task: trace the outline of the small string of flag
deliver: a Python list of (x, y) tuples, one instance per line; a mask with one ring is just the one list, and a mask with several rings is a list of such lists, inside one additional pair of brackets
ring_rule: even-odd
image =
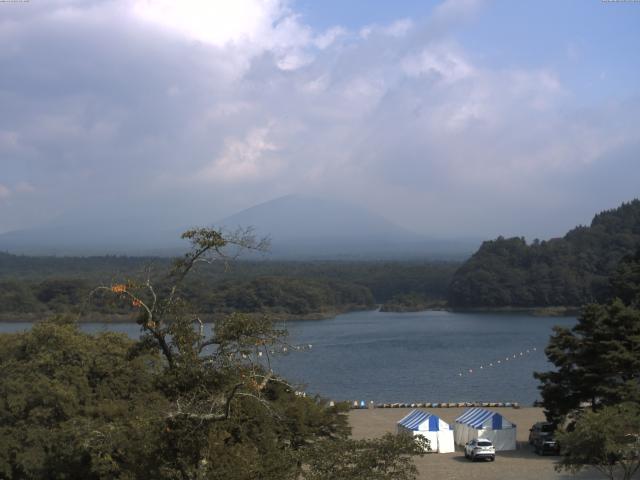
[(513, 361), (520, 359), (538, 351), (536, 347), (532, 347), (530, 348), (508, 356), (493, 361), (482, 364), (478, 367), (476, 369), (470, 368), (459, 372), (458, 375), (460, 377), (468, 376), (481, 371), (492, 368), (496, 368)]

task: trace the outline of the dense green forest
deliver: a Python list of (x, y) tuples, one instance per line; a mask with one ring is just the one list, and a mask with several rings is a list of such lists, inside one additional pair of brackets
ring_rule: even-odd
[(272, 370), (268, 358), (269, 349), (287, 347), (286, 331), (276, 327), (270, 319), (235, 313), (221, 318), (207, 333), (182, 298), (184, 282), (197, 262), (221, 259), (220, 248), (231, 241), (210, 228), (188, 232), (193, 248), (164, 275), (164, 286), (148, 282), (115, 284), (100, 290), (102, 301), (117, 300), (134, 310), (142, 333), (137, 341), (111, 331), (92, 335), (80, 331), (74, 317), (61, 315), (37, 323), (27, 331), (0, 335), (0, 478), (9, 480), (70, 479), (92, 480), (149, 478), (171, 480), (183, 479), (268, 480), (414, 480), (418, 474), (411, 455), (423, 455), (428, 442), (414, 442), (413, 437), (388, 434), (373, 440), (352, 440), (346, 414), (348, 405), (295, 394), (297, 388)]
[(485, 242), (480, 248), (455, 274), (449, 290), (448, 303), (454, 307), (508, 307), (576, 306), (607, 298), (610, 292), (610, 286), (607, 279), (624, 256), (632, 254), (640, 244), (640, 201), (636, 199), (617, 208), (597, 214), (589, 226), (580, 226), (567, 233), (564, 237), (543, 241), (534, 240), (530, 245), (522, 238), (500, 238)]
[[(265, 260), (261, 261), (237, 261), (227, 268), (222, 264), (200, 265), (184, 285), (184, 297), (196, 311), (206, 314), (238, 312), (314, 318), (354, 310), (374, 308), (376, 304), (383, 304), (387, 310), (418, 309), (445, 300), (449, 282), (459, 264), (444, 262), (357, 262), (332, 261), (312, 262), (280, 262)], [(90, 300), (90, 293), (97, 285), (106, 285), (131, 279), (140, 280), (149, 275), (157, 281), (156, 274), (170, 268), (170, 260), (163, 258), (115, 257), (35, 257), (0, 254), (0, 318), (26, 318), (68, 312), (80, 312), (90, 318), (100, 315), (126, 314), (129, 310), (126, 305), (105, 301), (96, 295)]]

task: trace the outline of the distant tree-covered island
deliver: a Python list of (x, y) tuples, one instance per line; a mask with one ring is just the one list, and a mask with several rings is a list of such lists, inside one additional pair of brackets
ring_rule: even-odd
[(590, 225), (576, 227), (563, 237), (544, 241), (535, 240), (529, 244), (522, 238), (498, 238), (492, 241), (484, 242), (478, 251), (455, 273), (448, 292), (448, 305), (455, 308), (545, 307), (558, 306), (578, 306), (607, 298), (610, 292), (608, 279), (624, 256), (632, 254), (640, 244), (640, 200), (636, 199), (617, 208), (596, 215)]

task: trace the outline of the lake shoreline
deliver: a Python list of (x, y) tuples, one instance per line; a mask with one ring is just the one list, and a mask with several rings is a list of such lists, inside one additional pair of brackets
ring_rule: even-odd
[[(433, 312), (469, 313), (488, 313), (523, 314), (535, 317), (571, 317), (580, 315), (581, 307), (567, 307), (563, 306), (547, 307), (479, 307), (459, 308), (442, 305), (435, 305), (417, 309), (391, 309), (382, 305), (378, 305), (374, 308), (363, 308), (359, 306), (337, 310), (314, 312), (306, 314), (297, 314), (277, 312), (239, 312), (254, 318), (266, 317), (275, 322), (286, 321), (309, 321), (333, 319), (342, 314), (358, 312), (407, 313)], [(68, 315), (77, 318), (78, 323), (136, 323), (136, 313), (120, 314), (102, 314), (94, 312), (80, 316), (74, 313), (0, 313), (0, 323), (32, 323), (53, 318), (58, 315)], [(223, 317), (228, 316), (231, 312), (198, 315), (204, 323), (212, 323)]]
[(527, 314), (537, 317), (543, 316), (548, 317), (572, 317), (577, 316), (580, 314), (582, 307), (570, 306), (549, 306), (545, 307), (470, 307), (466, 308), (456, 307), (450, 307), (446, 310), (457, 313), (504, 313)]
[(445, 305), (430, 305), (425, 308), (416, 308), (399, 306), (398, 308), (393, 308), (397, 305), (382, 305), (379, 311), (390, 313), (411, 313), (435, 311), (442, 311), (456, 313), (488, 313), (525, 314), (537, 317), (545, 316), (546, 317), (571, 317), (580, 315), (582, 307), (572, 306), (523, 307), (453, 307)]
[[(33, 323), (54, 318), (59, 315), (74, 317), (78, 323), (110, 323), (117, 324), (136, 323), (137, 314), (133, 313), (121, 314), (102, 314), (94, 312), (80, 316), (76, 313), (4, 313), (0, 314), (0, 323)], [(379, 310), (378, 305), (374, 308), (365, 308), (355, 307), (336, 310), (315, 312), (306, 314), (297, 314), (277, 312), (237, 312), (254, 318), (268, 318), (275, 322), (288, 321), (303, 321), (326, 320), (332, 319), (342, 314), (360, 312), (375, 312)], [(197, 316), (205, 323), (212, 323), (233, 313), (234, 312), (226, 312), (217, 314), (191, 314), (194, 318)]]

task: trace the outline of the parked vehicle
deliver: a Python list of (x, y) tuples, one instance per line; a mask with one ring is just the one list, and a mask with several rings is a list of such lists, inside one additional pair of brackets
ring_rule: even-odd
[(548, 434), (543, 436), (538, 436), (534, 442), (534, 449), (536, 454), (541, 455), (549, 454), (552, 455), (560, 455), (560, 446), (553, 434)]
[(529, 439), (529, 444), (534, 445), (535, 441), (539, 438), (548, 436), (554, 433), (556, 428), (554, 424), (549, 422), (536, 422), (530, 430)]
[(481, 439), (471, 439), (465, 446), (465, 457), (474, 461), (478, 459), (488, 459), (491, 461), (495, 461), (495, 449), (493, 445), (489, 440)]

